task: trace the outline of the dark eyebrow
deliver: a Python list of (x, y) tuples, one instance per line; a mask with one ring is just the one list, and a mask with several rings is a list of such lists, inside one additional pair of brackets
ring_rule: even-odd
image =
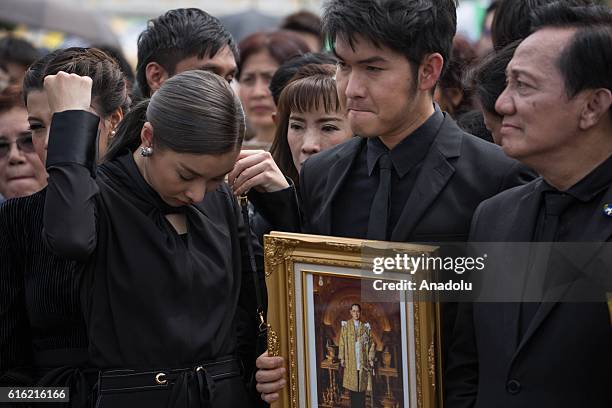
[(330, 122), (330, 121), (339, 122), (341, 121), (341, 119), (334, 117), (324, 117), (319, 119), (315, 122), (317, 123)]
[[(356, 62), (358, 63), (356, 64), (362, 64), (362, 65), (366, 64), (377, 63), (384, 63), (389, 62), (384, 57), (378, 56), (373, 56)], [(332, 49), (332, 52), (336, 58), (340, 61), (344, 62), (344, 58), (343, 58), (339, 55), (335, 49)]]
[[(220, 70), (221, 67), (220, 66), (215, 64), (214, 64), (209, 63), (205, 64), (198, 69), (206, 71), (211, 71)], [(237, 71), (237, 67), (234, 67), (232, 71), (231, 71), (229, 75), (235, 76), (235, 75)]]
[(42, 120), (36, 117), (32, 116), (28, 116), (27, 120), (30, 121), (36, 121), (43, 122)]
[[(185, 170), (192, 174), (192, 175), (196, 177), (204, 178), (206, 177), (202, 175), (192, 169), (188, 167), (183, 164), (180, 164), (180, 165), (184, 171)], [(233, 167), (228, 170), (227, 170), (220, 174), (214, 177), (210, 177), (213, 179), (223, 177), (229, 173), (233, 168)]]
[(295, 116), (291, 115), (290, 116), (289, 118), (292, 120), (295, 120), (303, 122), (305, 122), (305, 119), (299, 116)]
[(375, 63), (386, 62), (388, 61), (384, 58), (380, 56), (374, 56), (372, 57), (357, 61), (358, 64), (368, 64)]
[(531, 74), (526, 71), (519, 68), (518, 68), (511, 67), (506, 69), (506, 75), (507, 79), (511, 75), (516, 77), (517, 76), (523, 76), (534, 81), (538, 81), (536, 80), (538, 79)]
[(203, 177), (202, 175), (186, 166), (187, 165), (181, 164), (180, 165), (182, 169), (187, 171), (193, 175), (197, 177)]

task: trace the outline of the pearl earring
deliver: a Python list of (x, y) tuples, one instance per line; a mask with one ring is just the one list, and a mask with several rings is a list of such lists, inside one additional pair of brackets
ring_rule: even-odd
[(153, 152), (153, 148), (149, 146), (147, 147), (141, 147), (140, 152), (141, 156), (145, 157), (149, 157), (152, 156)]

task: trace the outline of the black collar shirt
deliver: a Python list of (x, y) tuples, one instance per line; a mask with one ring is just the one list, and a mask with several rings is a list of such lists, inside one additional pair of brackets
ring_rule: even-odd
[(378, 159), (385, 153), (389, 153), (392, 164), (391, 189), (390, 205), (387, 232), (388, 240), (412, 191), (426, 156), (444, 119), (444, 115), (437, 104), (435, 107), (435, 112), (417, 129), (403, 140), (393, 149), (389, 150), (378, 137), (368, 139), (361, 150), (357, 155), (343, 185), (338, 192), (334, 200), (332, 208), (332, 235), (363, 239), (367, 237), (368, 222), (370, 210), (379, 182), (379, 170), (377, 164)]
[(592, 219), (601, 220), (597, 225), (605, 227), (607, 223), (612, 223), (612, 218), (606, 215), (600, 205), (604, 195), (612, 183), (612, 156), (611, 156), (585, 177), (565, 192), (561, 192), (544, 181), (541, 194), (540, 204), (534, 237), (534, 241), (541, 241), (542, 231), (545, 218), (545, 201), (549, 195), (563, 195), (570, 196), (571, 202), (564, 211), (560, 214), (558, 227), (553, 242), (574, 242), (597, 241), (597, 232), (585, 227), (594, 224)]

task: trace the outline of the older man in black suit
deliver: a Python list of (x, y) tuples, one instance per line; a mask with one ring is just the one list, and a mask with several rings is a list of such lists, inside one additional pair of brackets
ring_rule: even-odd
[(458, 317), (446, 380), (446, 407), (523, 407), (578, 407), (601, 408), (612, 406), (611, 372), (612, 362), (612, 334), (611, 317), (605, 300), (610, 288), (612, 250), (608, 243), (612, 240), (612, 115), (612, 11), (606, 7), (571, 7), (555, 4), (536, 11), (532, 34), (521, 43), (507, 68), (508, 84), (495, 107), (502, 116), (501, 145), (506, 153), (536, 170), (542, 177), (526, 185), (510, 189), (481, 204), (475, 214), (470, 239), (477, 242), (548, 242), (548, 254), (542, 259), (542, 253), (531, 248), (532, 260), (527, 262), (527, 247), (515, 245), (513, 268), (503, 266), (491, 272), (496, 280), (524, 278), (528, 289), (535, 280), (540, 294), (522, 303), (462, 303)]

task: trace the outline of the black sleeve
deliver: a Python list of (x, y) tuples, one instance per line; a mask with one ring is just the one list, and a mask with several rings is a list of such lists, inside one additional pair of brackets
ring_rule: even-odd
[[(295, 187), (290, 179), (287, 179), (291, 185), (287, 188), (276, 192), (268, 193), (261, 193), (251, 189), (248, 194), (248, 198), (255, 208), (257, 212), (268, 224), (265, 228), (269, 231), (273, 230), (287, 232), (300, 232), (300, 212)], [(260, 226), (264, 224), (257, 219), (256, 225)]]
[(308, 171), (307, 169), (311, 160), (306, 160), (302, 166), (300, 173), (300, 194), (299, 207), (300, 211), (302, 232), (305, 233), (311, 233), (313, 230), (311, 226), (312, 212), (310, 202), (311, 196), (308, 190), (308, 179), (307, 175)]
[(93, 177), (97, 144), (98, 117), (85, 111), (66, 111), (54, 114), (50, 131), (46, 165), (49, 176), (49, 181), (43, 219), (43, 240), (52, 251), (63, 258), (80, 261), (85, 261), (96, 247), (95, 197), (98, 193), (98, 187)]
[(14, 385), (2, 375), (8, 370), (28, 364), (31, 358), (31, 339), (25, 301), (25, 293), (23, 267), (20, 257), (25, 256), (14, 244), (18, 238), (11, 233), (10, 225), (13, 225), (18, 215), (10, 212), (10, 202), (5, 202), (0, 208), (0, 385)]
[(448, 354), (446, 371), (444, 380), (445, 396), (444, 408), (466, 408), (473, 407), (476, 401), (478, 386), (478, 355), (477, 351), (474, 331), (473, 310), (473, 303), (459, 303), (454, 331), (452, 336), (453, 340)]

